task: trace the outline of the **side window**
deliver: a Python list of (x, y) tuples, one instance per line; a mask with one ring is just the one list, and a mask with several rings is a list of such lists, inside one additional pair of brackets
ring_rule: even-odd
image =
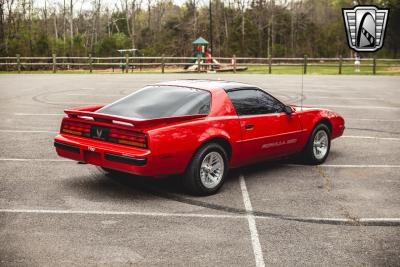
[(277, 113), (282, 112), (282, 107), (281, 103), (266, 93), (260, 90), (252, 89), (242, 89), (240, 90), (228, 91), (228, 95), (233, 104), (238, 115), (257, 115), (262, 114)]

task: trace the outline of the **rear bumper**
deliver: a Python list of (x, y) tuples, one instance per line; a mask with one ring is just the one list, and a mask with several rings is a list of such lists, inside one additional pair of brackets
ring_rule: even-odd
[(60, 134), (55, 137), (54, 144), (56, 151), (59, 156), (86, 163), (106, 168), (113, 169), (138, 175), (152, 176), (163, 175), (159, 173), (153, 161), (152, 156), (149, 150), (129, 147), (102, 141)]

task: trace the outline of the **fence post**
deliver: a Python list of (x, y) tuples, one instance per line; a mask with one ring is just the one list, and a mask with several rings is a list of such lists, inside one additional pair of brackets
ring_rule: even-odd
[(128, 73), (129, 67), (129, 56), (127, 53), (125, 57), (126, 64), (124, 65), (126, 65), (125, 69), (125, 73)]
[(338, 74), (341, 75), (342, 73), (342, 59), (343, 61), (342, 55), (340, 55), (339, 60), (339, 69)]
[(165, 66), (165, 62), (164, 55), (163, 53), (161, 60), (161, 72), (164, 73), (165, 69), (164, 70)]
[(373, 57), (373, 75), (376, 75), (376, 57)]
[(268, 73), (271, 74), (272, 72), (272, 59), (270, 54), (268, 57)]
[(16, 55), (17, 59), (17, 68), (19, 74), (21, 71), (21, 65), (20, 58), (20, 54), (18, 54)]
[(234, 53), (233, 58), (233, 72), (236, 73), (236, 67), (237, 65), (236, 60), (236, 56)]
[(202, 72), (201, 71), (201, 57), (199, 56), (197, 57), (198, 67), (198, 73)]
[(56, 54), (52, 54), (52, 65), (53, 73), (56, 73)]
[(92, 56), (93, 55), (89, 54), (89, 59), (88, 60), (90, 73), (92, 73)]
[(307, 74), (307, 55), (304, 55), (304, 74)]

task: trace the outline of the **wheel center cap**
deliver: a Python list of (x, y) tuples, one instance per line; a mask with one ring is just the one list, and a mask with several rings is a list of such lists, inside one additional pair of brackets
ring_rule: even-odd
[(208, 173), (211, 172), (211, 166), (210, 165), (206, 165), (205, 167), (204, 165), (204, 171)]

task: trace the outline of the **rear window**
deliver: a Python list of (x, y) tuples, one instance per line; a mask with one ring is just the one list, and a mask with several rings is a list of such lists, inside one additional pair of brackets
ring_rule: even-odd
[(167, 86), (148, 86), (130, 95), (104, 107), (98, 110), (97, 113), (107, 114), (142, 119), (148, 119), (168, 117), (201, 114), (208, 114), (210, 109), (210, 93), (206, 91), (192, 88)]

